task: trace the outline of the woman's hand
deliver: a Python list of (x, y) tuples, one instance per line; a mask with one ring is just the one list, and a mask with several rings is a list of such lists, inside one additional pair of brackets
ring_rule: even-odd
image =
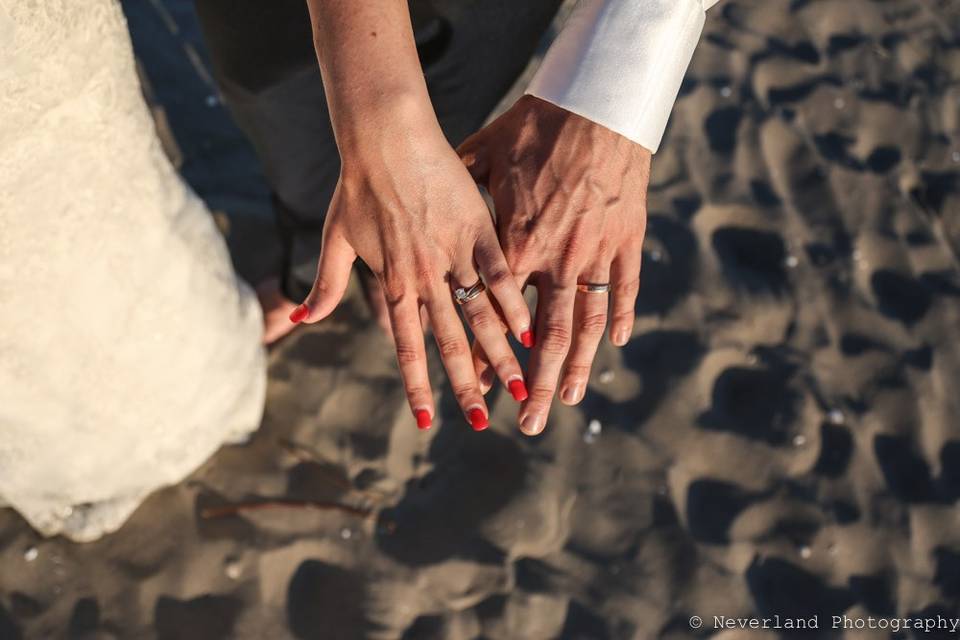
[[(559, 377), (562, 402), (576, 405), (584, 395), (593, 359), (608, 320), (608, 297), (612, 299), (611, 342), (622, 347), (631, 337), (639, 281), (642, 243), (646, 224), (646, 198), (651, 155), (648, 150), (597, 124), (536, 97), (524, 96), (506, 113), (463, 143), (459, 150), (465, 165), (494, 198), (500, 244), (519, 284), (530, 283), (537, 287), (536, 344), (528, 367), (529, 397), (520, 412), (521, 430), (532, 436), (543, 430)], [(610, 284), (610, 294), (578, 291), (578, 284)], [(485, 378), (489, 364), (480, 344), (475, 355), (480, 376)]]
[(410, 405), (421, 428), (430, 427), (435, 411), (428, 375), (419, 308), (425, 307), (456, 398), (474, 429), (487, 428), (489, 415), (479, 386), (466, 337), (452, 297), (453, 289), (475, 285), (482, 275), (488, 289), (462, 306), (463, 313), (501, 378), (519, 401), (527, 396), (521, 370), (503, 334), (493, 299), (516, 337), (529, 335), (529, 311), (501, 253), (491, 217), (473, 181), (444, 137), (433, 111), (417, 54), (406, 0), (363, 2), (352, 0), (308, 0), (317, 55), (341, 160), (341, 176), (325, 222), (323, 243), (316, 281), (306, 301), (291, 314), (291, 321), (316, 322), (329, 314), (343, 296), (355, 256), (360, 255), (377, 277), (386, 298), (399, 363)]
[(501, 252), (491, 216), (472, 178), (435, 125), (408, 122), (396, 113), (395, 129), (379, 129), (366, 134), (362, 148), (342, 149), (343, 169), (326, 218), (322, 251), (316, 281), (309, 296), (290, 319), (313, 323), (329, 315), (343, 296), (355, 257), (359, 255), (377, 277), (386, 297), (399, 363), (411, 408), (421, 429), (430, 426), (435, 410), (428, 375), (419, 308), (425, 307), (456, 398), (474, 430), (486, 428), (489, 415), (478, 382), (467, 339), (453, 299), (453, 289), (471, 286), (482, 278), (488, 290), (462, 306), (465, 317), (501, 379), (519, 401), (527, 397), (522, 372), (503, 333), (498, 307), (518, 341), (530, 328), (529, 310)]

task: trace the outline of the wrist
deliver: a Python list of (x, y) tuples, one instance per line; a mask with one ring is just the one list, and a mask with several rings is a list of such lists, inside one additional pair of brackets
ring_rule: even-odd
[(337, 112), (332, 118), (337, 145), (343, 162), (382, 157), (385, 151), (392, 149), (421, 146), (428, 143), (433, 144), (439, 139), (443, 139), (443, 135), (428, 98), (424, 98), (405, 91), (393, 92), (385, 91), (360, 100), (353, 101), (349, 108)]

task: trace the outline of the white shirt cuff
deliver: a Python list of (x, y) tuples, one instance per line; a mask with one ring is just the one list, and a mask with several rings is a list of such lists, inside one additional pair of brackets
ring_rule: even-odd
[(600, 124), (638, 143), (653, 152), (657, 151), (682, 82), (705, 23), (705, 10), (718, 0), (581, 0), (545, 57), (526, 92)]

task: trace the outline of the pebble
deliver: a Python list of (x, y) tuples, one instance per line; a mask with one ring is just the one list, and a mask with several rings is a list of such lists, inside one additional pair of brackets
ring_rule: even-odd
[(662, 253), (658, 250), (653, 250), (650, 255), (651, 259), (655, 262), (659, 262), (662, 258)]
[(845, 420), (845, 416), (843, 412), (839, 409), (831, 409), (828, 414), (828, 419), (831, 424), (838, 425), (844, 424)]
[(596, 419), (592, 419), (589, 423), (587, 428), (588, 432), (594, 435), (600, 435), (602, 428), (600, 421)]
[(812, 549), (808, 546), (802, 546), (799, 551), (801, 557), (805, 559), (811, 558), (812, 553)]
[(225, 565), (225, 575), (232, 580), (237, 580), (241, 577), (242, 573), (242, 567), (241, 563), (237, 560), (229, 560)]
[(785, 258), (785, 263), (788, 268), (793, 268), (797, 267), (799, 263), (799, 259), (794, 255), (790, 255)]
[(723, 86), (725, 87), (722, 87), (720, 92), (723, 97), (727, 98), (731, 96), (732, 94), (732, 88), (728, 86)]
[(32, 562), (38, 558), (39, 552), (37, 548), (33, 546), (27, 548), (24, 552), (24, 560), (28, 562)]
[(353, 534), (352, 529), (345, 527), (340, 530), (340, 535), (343, 540), (348, 540), (352, 538)]
[(839, 97), (834, 100), (834, 105), (836, 109), (841, 110), (845, 108), (846, 104), (844, 99), (840, 97)]
[(604, 384), (608, 384), (613, 381), (615, 375), (612, 370), (605, 370), (600, 373), (598, 378), (600, 383)]
[(794, 446), (800, 447), (806, 444), (807, 439), (805, 435), (799, 434), (793, 438), (793, 442)]
[(953, 151), (951, 155), (952, 159), (954, 163), (960, 163), (960, 151)]
[(206, 106), (211, 108), (217, 106), (219, 102), (217, 96), (213, 95), (208, 95), (205, 100)]

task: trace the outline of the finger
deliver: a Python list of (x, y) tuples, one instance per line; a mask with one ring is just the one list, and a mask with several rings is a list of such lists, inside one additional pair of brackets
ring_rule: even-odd
[[(605, 292), (586, 292), (577, 290), (573, 320), (572, 346), (565, 363), (560, 390), (561, 401), (568, 405), (575, 405), (581, 401), (585, 393), (594, 357), (606, 327), (609, 294)], [(605, 266), (602, 262), (587, 269), (581, 277), (581, 282), (586, 283), (605, 284), (609, 282), (609, 262)]]
[(492, 387), (496, 377), (496, 373), (491, 364), (483, 348), (478, 342), (474, 342), (472, 346), (472, 356), (474, 367), (482, 393), (486, 395)]
[(494, 229), (491, 225), (488, 230), (482, 232), (475, 246), (474, 257), (479, 271), (489, 292), (495, 300), (501, 315), (518, 341), (526, 347), (531, 347), (533, 343), (533, 336), (530, 311), (524, 298), (515, 274), (511, 271), (503, 254)]
[(632, 334), (635, 320), (635, 307), (640, 285), (640, 278), (642, 254), (641, 246), (637, 244), (630, 244), (621, 250), (611, 265), (610, 275), (612, 304), (609, 336), (612, 343), (620, 347), (625, 346)]
[(482, 140), (481, 131), (469, 137), (457, 148), (457, 152), (466, 168), (470, 173), (476, 183), (488, 189), (489, 179), (489, 164), (487, 161), (481, 141)]
[(398, 363), (411, 410), (416, 418), (418, 429), (429, 429), (435, 412), (429, 379), (422, 327), (420, 322), (419, 305), (414, 296), (405, 296), (397, 302), (388, 303), (388, 311), (393, 333)]
[(455, 396), (472, 428), (477, 431), (485, 430), (489, 426), (488, 411), (481, 392), (473, 365), (469, 345), (460, 319), (454, 308), (449, 290), (442, 289), (432, 294), (425, 303), (431, 320), (434, 335)]
[[(471, 329), (477, 341), (482, 347), (497, 376), (509, 391), (516, 401), (521, 402), (526, 399), (528, 395), (520, 366), (508, 342), (499, 316), (486, 291), (482, 291), (479, 295), (461, 305), (460, 310)], [(454, 286), (463, 283), (476, 283), (481, 280), (472, 268), (469, 272), (452, 274)], [(483, 394), (482, 385), (479, 386)]]
[(303, 322), (312, 323), (321, 320), (329, 315), (341, 300), (349, 282), (351, 270), (356, 254), (351, 246), (341, 232), (339, 225), (332, 224), (325, 226), (317, 274), (313, 286), (305, 301), (290, 314), (290, 321), (296, 323)]
[(573, 283), (562, 285), (548, 283), (542, 286), (538, 282), (537, 325), (537, 342), (531, 354), (527, 377), (529, 397), (520, 412), (520, 428), (526, 435), (535, 435), (541, 432), (545, 426), (561, 369), (570, 346), (572, 319), (576, 287)]

